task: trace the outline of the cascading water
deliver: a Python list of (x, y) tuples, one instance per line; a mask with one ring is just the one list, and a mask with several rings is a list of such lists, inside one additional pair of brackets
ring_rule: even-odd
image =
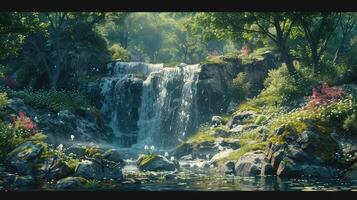
[(102, 93), (104, 97), (103, 105), (101, 110), (114, 133), (120, 146), (125, 147), (129, 147), (133, 145), (140, 148), (144, 145), (153, 145), (163, 148), (169, 148), (174, 146), (190, 132), (196, 129), (198, 124), (197, 97), (196, 99), (198, 75), (200, 71), (200, 65), (189, 65), (171, 68), (164, 68), (162, 64), (129, 63), (117, 62), (108, 66), (110, 71), (107, 77), (103, 78), (100, 85)]

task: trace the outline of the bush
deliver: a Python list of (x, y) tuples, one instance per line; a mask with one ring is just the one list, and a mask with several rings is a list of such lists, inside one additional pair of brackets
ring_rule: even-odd
[(34, 91), (30, 89), (24, 89), (26, 90), (15, 92), (11, 95), (21, 98), (27, 104), (34, 107), (38, 108), (47, 109), (54, 112), (58, 112), (62, 110), (68, 110), (72, 112), (76, 112), (80, 107), (88, 107), (90, 106), (85, 97), (80, 93), (76, 91), (64, 91), (46, 90), (42, 90)]
[(116, 44), (112, 45), (109, 49), (110, 53), (111, 53), (113, 61), (114, 60), (116, 60), (127, 61), (125, 62), (130, 61), (130, 56), (128, 52), (122, 47), (118, 44)]
[(238, 74), (235, 79), (234, 78), (232, 84), (231, 93), (232, 97), (238, 102), (245, 100), (249, 93), (250, 88), (251, 86), (247, 79), (247, 77), (246, 73), (242, 72)]
[(343, 123), (343, 128), (349, 132), (355, 134), (353, 135), (357, 135), (357, 116), (356, 114), (352, 114), (352, 115), (347, 116)]
[(7, 94), (5, 93), (0, 93), (0, 110), (2, 110), (8, 102)]

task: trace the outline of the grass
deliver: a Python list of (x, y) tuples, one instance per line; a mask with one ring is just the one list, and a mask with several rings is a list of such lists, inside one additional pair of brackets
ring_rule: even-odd
[(234, 160), (237, 161), (240, 157), (249, 152), (259, 150), (264, 150), (266, 147), (268, 142), (259, 142), (257, 143), (251, 144), (247, 144), (243, 146), (236, 152), (232, 152), (229, 156), (225, 157), (217, 162), (224, 163), (230, 160)]

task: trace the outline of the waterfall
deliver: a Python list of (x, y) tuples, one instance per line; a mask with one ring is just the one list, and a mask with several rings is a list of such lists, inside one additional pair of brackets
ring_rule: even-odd
[(127, 148), (131, 146), (140, 148), (144, 145), (154, 145), (160, 148), (170, 148), (186, 137), (188, 133), (196, 129), (198, 124), (197, 97), (196, 99), (198, 75), (200, 71), (200, 64), (177, 67), (164, 68), (162, 64), (151, 64), (132, 62), (127, 63), (121, 62), (108, 64), (109, 72), (107, 76), (101, 79), (100, 85), (102, 94), (104, 98), (101, 110), (109, 127), (111, 127), (115, 135), (119, 140), (118, 144)]

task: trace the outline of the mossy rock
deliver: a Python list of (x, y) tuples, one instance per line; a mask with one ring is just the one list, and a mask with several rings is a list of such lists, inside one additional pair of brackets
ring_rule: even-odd
[(89, 182), (88, 181), (88, 180), (82, 177), (69, 177), (59, 180), (56, 184), (56, 188), (59, 189), (78, 189), (82, 187)]
[(166, 158), (162, 156), (154, 154), (150, 154), (148, 155), (144, 155), (138, 158), (137, 165), (140, 170), (145, 171), (172, 171), (176, 170), (179, 166), (177, 162), (173, 161), (170, 161)]

